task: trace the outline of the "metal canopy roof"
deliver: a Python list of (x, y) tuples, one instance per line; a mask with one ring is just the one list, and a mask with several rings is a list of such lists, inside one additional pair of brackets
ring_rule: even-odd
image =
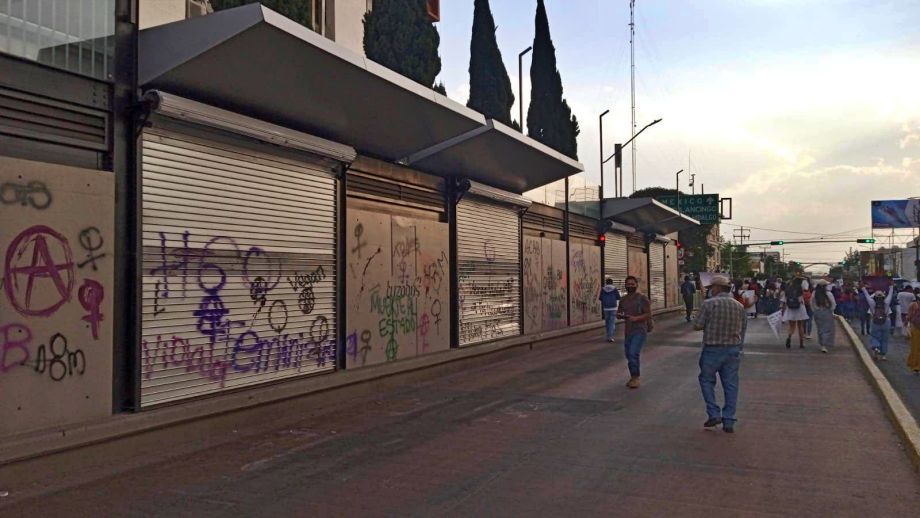
[(603, 218), (633, 227), (642, 232), (666, 235), (699, 225), (699, 221), (684, 215), (673, 209), (651, 198), (610, 198), (604, 200)]
[(520, 193), (584, 170), (579, 163), (483, 115), (352, 52), (259, 4), (249, 5), (141, 31), (139, 46), (139, 79), (142, 87), (159, 89), (352, 146), (362, 153), (404, 163), (431, 174), (464, 176), (498, 188)]

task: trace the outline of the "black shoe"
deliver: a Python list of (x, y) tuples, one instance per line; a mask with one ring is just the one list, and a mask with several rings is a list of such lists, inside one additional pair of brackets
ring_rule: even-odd
[(722, 424), (723, 421), (722, 418), (710, 418), (703, 424), (704, 428), (712, 428), (718, 425)]
[(790, 349), (791, 347), (791, 337), (787, 337), (787, 339), (785, 345), (787, 349)]
[(725, 423), (722, 428), (725, 433), (734, 433), (734, 428), (733, 423)]

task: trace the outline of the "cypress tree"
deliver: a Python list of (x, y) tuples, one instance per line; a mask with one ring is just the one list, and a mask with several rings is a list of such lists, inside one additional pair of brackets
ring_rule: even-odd
[(471, 55), (469, 68), (470, 80), (470, 97), (466, 106), (478, 111), (487, 117), (497, 120), (507, 125), (511, 125), (511, 111), (515, 98), (512, 92), (512, 87), (498, 47), (495, 35), (496, 28), (488, 0), (475, 0), (471, 43), (470, 48)]
[(538, 0), (535, 22), (535, 33), (531, 71), (531, 100), (527, 116), (528, 135), (554, 149), (572, 158), (577, 160), (577, 137), (580, 132), (577, 120), (572, 114), (571, 110), (563, 96), (561, 78), (556, 63), (555, 50), (550, 34), (547, 14), (543, 0)]
[(375, 0), (372, 10), (365, 15), (364, 20), (365, 27), (363, 44), (366, 56), (376, 62), (431, 89), (441, 69), (441, 62), (438, 50), (440, 39), (436, 28), (428, 18), (426, 0)]
[(215, 11), (232, 8), (251, 3), (261, 3), (265, 6), (285, 16), (302, 25), (312, 28), (312, 4), (311, 0), (211, 0), (210, 2)]

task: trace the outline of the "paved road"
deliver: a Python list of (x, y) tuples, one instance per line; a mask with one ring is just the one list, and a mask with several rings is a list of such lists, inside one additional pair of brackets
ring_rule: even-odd
[(620, 348), (594, 339), (528, 352), (493, 366), (411, 384), (366, 400), (347, 401), (320, 408), (296, 424), (254, 437), (240, 437), (220, 447), (30, 500), (15, 501), (15, 489), (0, 510), (2, 516), (153, 516), (341, 515), (346, 516), (616, 515), (633, 516), (916, 516), (920, 506), (920, 484), (876, 396), (865, 379), (852, 349), (847, 344), (824, 356), (814, 348), (788, 351), (769, 333), (763, 318), (753, 323), (743, 364), (739, 421), (735, 435), (701, 429), (705, 417), (697, 383), (697, 338), (679, 318), (661, 322), (644, 354), (643, 388), (633, 391), (624, 388), (626, 371)]
[[(910, 344), (908, 339), (903, 337), (896, 331), (895, 336), (890, 337), (888, 360), (876, 362), (879, 368), (889, 381), (916, 420), (920, 421), (920, 376), (913, 374), (907, 366), (906, 361), (910, 351)], [(868, 350), (870, 341), (868, 336), (860, 336)], [(858, 320), (853, 328), (859, 333), (859, 325)]]

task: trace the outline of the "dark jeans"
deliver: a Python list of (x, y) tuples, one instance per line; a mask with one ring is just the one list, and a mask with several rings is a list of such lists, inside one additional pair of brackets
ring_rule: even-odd
[(638, 333), (625, 336), (624, 349), (630, 375), (636, 377), (640, 377), (640, 355), (641, 349), (645, 342), (647, 337), (646, 333)]
[(860, 312), (860, 324), (861, 334), (865, 335), (870, 332), (871, 328), (871, 316), (866, 312)]
[(683, 298), (686, 310), (686, 318), (688, 321), (690, 320), (694, 305), (694, 299), (692, 295), (683, 295)]
[[(736, 409), (739, 390), (739, 375), (741, 356), (741, 346), (722, 347), (718, 346), (704, 346), (699, 362), (700, 370), (699, 379), (702, 395), (706, 405), (707, 414), (709, 418), (722, 418), (724, 422), (731, 424), (736, 421)], [(716, 378), (717, 373), (722, 384), (724, 395), (724, 406), (720, 409), (717, 403), (715, 394)]]

